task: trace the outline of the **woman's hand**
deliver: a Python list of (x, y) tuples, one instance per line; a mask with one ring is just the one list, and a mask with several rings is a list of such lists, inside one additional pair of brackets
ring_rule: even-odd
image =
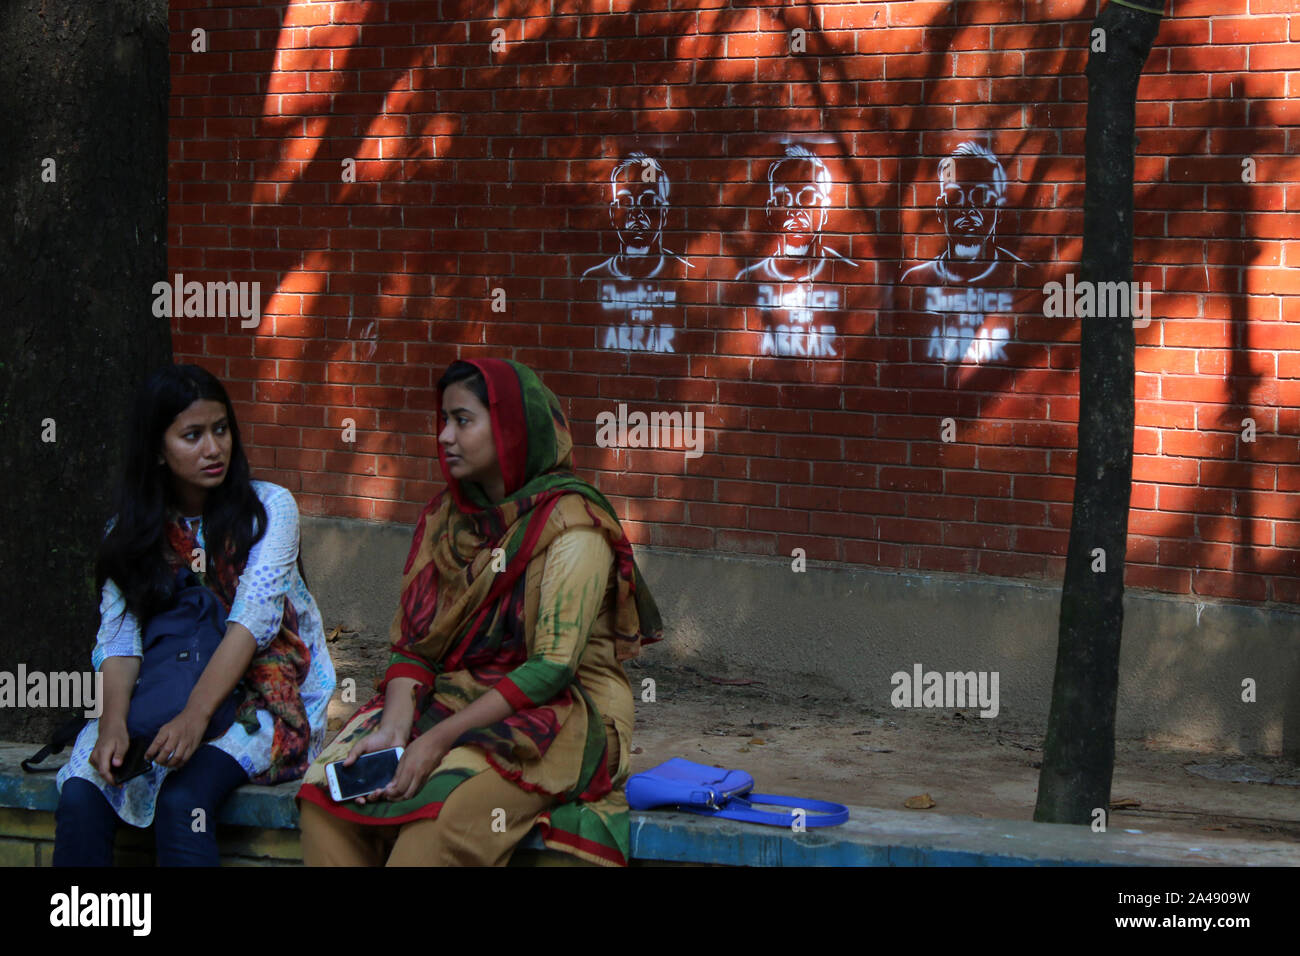
[(117, 782), (112, 773), (112, 769), (121, 766), (129, 746), (129, 737), (124, 720), (120, 719), (113, 720), (100, 720), (96, 743), (90, 756), (90, 763), (110, 785), (116, 786)]
[[(387, 727), (381, 723), (380, 727), (356, 743), (343, 761), (343, 766), (351, 766), (361, 755), (405, 746), (409, 735), (395, 728)], [(378, 800), (383, 798), (384, 790), (380, 789), (356, 798), (357, 803), (363, 805), (369, 800)]]
[(406, 747), (393, 780), (383, 792), (384, 799), (398, 802), (414, 797), (427, 782), (451, 747), (451, 742), (435, 728), (420, 735)]
[(182, 767), (194, 754), (202, 743), (202, 738), (211, 717), (188, 704), (178, 715), (161, 728), (146, 752), (146, 759), (167, 767), (176, 768)]
[(146, 758), (172, 769), (182, 767), (196, 753), (214, 713), (229, 696), (248, 669), (258, 647), (250, 631), (237, 621), (229, 621), (223, 639), (204, 667), (198, 681), (191, 691), (184, 710), (160, 729), (146, 753)]

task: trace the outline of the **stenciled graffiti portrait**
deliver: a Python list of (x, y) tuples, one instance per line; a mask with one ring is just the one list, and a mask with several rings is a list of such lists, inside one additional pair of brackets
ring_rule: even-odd
[(618, 243), (618, 252), (581, 274), (587, 297), (596, 299), (615, 322), (600, 335), (602, 348), (662, 352), (674, 352), (673, 337), (677, 327), (666, 318), (678, 305), (679, 282), (686, 278), (693, 264), (663, 246), (663, 232), (670, 207), (671, 181), (661, 162), (640, 151), (629, 153), (616, 164), (610, 174), (609, 218)]
[(924, 302), (913, 304), (913, 309), (938, 318), (931, 331), (925, 357), (946, 362), (986, 363), (1006, 360), (1005, 348), (1014, 325), (1014, 311), (1017, 289), (1024, 287), (1027, 264), (999, 242), (1000, 212), (1006, 203), (1007, 175), (1000, 160), (984, 145), (966, 140), (939, 162), (936, 210), (944, 231), (944, 245), (936, 257), (905, 270), (899, 283), (924, 289)]
[(832, 205), (832, 176), (824, 160), (802, 145), (787, 145), (783, 156), (770, 163), (767, 172), (768, 197), (765, 205), (766, 223), (775, 235), (770, 254), (738, 272), (736, 280), (747, 283), (745, 298), (759, 309), (764, 327), (760, 354), (807, 357), (835, 357), (838, 331), (834, 316), (845, 308), (846, 296), (845, 284), (855, 280), (859, 265), (835, 249), (824, 235)]

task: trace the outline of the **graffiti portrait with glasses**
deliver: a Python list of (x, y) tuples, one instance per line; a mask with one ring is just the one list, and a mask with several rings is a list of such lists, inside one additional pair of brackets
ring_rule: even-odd
[(824, 160), (803, 146), (791, 145), (767, 169), (768, 197), (765, 206), (766, 225), (774, 235), (768, 255), (738, 272), (736, 279), (747, 284), (747, 301), (759, 309), (764, 327), (761, 354), (808, 357), (837, 356), (837, 315), (846, 307), (846, 284), (855, 280), (859, 265), (835, 249), (825, 233), (832, 206), (832, 176)]
[(675, 352), (673, 343), (680, 282), (687, 277), (692, 264), (663, 245), (663, 233), (670, 208), (671, 181), (660, 161), (642, 152), (630, 152), (615, 165), (610, 174), (609, 222), (617, 242), (617, 252), (584, 272), (581, 277), (586, 296), (599, 302), (612, 323), (600, 334), (602, 348), (664, 352)]
[(1026, 287), (1029, 266), (1001, 243), (999, 232), (1001, 212), (1006, 203), (1007, 176), (1001, 162), (986, 146), (967, 140), (939, 162), (936, 211), (943, 229), (944, 245), (936, 257), (905, 270), (900, 282), (923, 290), (923, 302), (911, 302), (913, 309), (935, 317), (925, 357), (950, 362), (969, 362), (977, 364), (1006, 360), (1005, 347), (1012, 331), (1018, 290)]

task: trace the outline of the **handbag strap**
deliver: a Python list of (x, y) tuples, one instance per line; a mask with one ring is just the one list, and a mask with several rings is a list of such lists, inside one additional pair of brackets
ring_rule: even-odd
[(40, 763), (53, 754), (63, 751), (64, 746), (45, 745), (37, 753), (21, 761), (20, 765), (23, 771), (30, 773), (50, 772), (61, 768), (49, 767), (39, 767), (35, 765)]
[(86, 717), (78, 715), (55, 730), (49, 743), (44, 746), (35, 754), (21, 761), (20, 766), (27, 773), (51, 772), (61, 768), (55, 767), (40, 767), (35, 765), (42, 762), (51, 755), (61, 753), (65, 747), (76, 739), (82, 727), (88, 722)]
[(844, 823), (850, 817), (847, 806), (832, 802), (776, 795), (751, 793), (746, 797), (732, 796), (721, 809), (681, 807), (675, 809), (698, 814), (748, 822), (790, 827), (795, 819), (795, 814), (753, 809), (754, 803), (803, 809), (806, 813), (803, 823), (806, 828), (826, 827)]

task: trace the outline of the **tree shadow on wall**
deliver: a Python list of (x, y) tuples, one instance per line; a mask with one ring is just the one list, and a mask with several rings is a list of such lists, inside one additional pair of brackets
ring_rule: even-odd
[[(653, 499), (718, 493), (723, 482), (775, 482), (779, 495), (762, 509), (745, 502), (735, 529), (706, 518), (712, 546), (774, 555), (800, 541), (810, 557), (896, 567), (1058, 578), (1064, 568), (1077, 418), (1078, 322), (1018, 314), (1004, 363), (938, 362), (894, 321), (894, 287), (907, 266), (934, 257), (943, 240), (935, 211), (937, 164), (965, 139), (979, 141), (1002, 160), (1010, 182), (1000, 224), (1043, 283), (1076, 269), (1081, 249), (1086, 65), (1092, 5), (1073, 20), (1019, 22), (1020, 47), (990, 53), (987, 76), (962, 77), (988, 49), (996, 5), (816, 5), (672, 10), (647, 2), (607, 16), (585, 13), (583, 3), (499, 3), (490, 19), (469, 1), (341, 5), (286, 3), (249, 10), (172, 12), (182, 116), (199, 115), (229, 95), (229, 111), (180, 144), (182, 160), (234, 161), (225, 249), (209, 228), (173, 255), (188, 272), (244, 270), (275, 288), (263, 334), (214, 370), (239, 383), (260, 472), (311, 498), (305, 510), (363, 503), (365, 517), (409, 521), (436, 488), (434, 371), (454, 358), (507, 354), (542, 371), (567, 400), (579, 444), (592, 444), (594, 409), (615, 401), (707, 405), (716, 421), (705, 462), (690, 465), (652, 451), (585, 448), (585, 463), (608, 478), (638, 471), (675, 478), (673, 495), (634, 489), (612, 496), (637, 541), (698, 519), (684, 508)], [(727, 308), (739, 267), (764, 250), (765, 171), (786, 142), (805, 142), (839, 172), (846, 198), (827, 232), (869, 270), (867, 306), (846, 316), (840, 361), (759, 356), (752, 312)], [(575, 293), (575, 277), (609, 252), (606, 198), (610, 165), (638, 145), (655, 145), (680, 174), (674, 242), (704, 266), (703, 294), (686, 304), (679, 354), (627, 353), (599, 348), (600, 321)], [(1141, 99), (1137, 196), (1139, 268), (1162, 295), (1199, 292), (1186, 262), (1168, 265), (1165, 222), (1182, 200), (1155, 168), (1167, 156), (1217, 155), (1194, 126), (1177, 125)], [(1255, 401), (1247, 298), (1229, 297), (1235, 334), (1228, 372), (1235, 402)], [(1148, 536), (1206, 557), (1213, 543), (1151, 514)], [(1260, 254), (1255, 241), (1234, 235), (1220, 266), (1246, 266)], [(976, 492), (948, 484), (952, 470), (979, 470), (1005, 481)], [(1266, 575), (1288, 570), (1241, 548), (1231, 570)], [(1250, 494), (1240, 493), (1245, 541), (1266, 527)], [(1233, 100), (1220, 94), (1221, 122), (1260, 138), (1267, 132), (1230, 116)], [(932, 546), (908, 543), (915, 528), (939, 519), (944, 529)], [(1159, 422), (1143, 410), (1159, 397), (1139, 377), (1138, 428)], [(935, 422), (950, 415), (962, 425), (953, 446), (938, 443)], [(212, 54), (187, 52), (192, 27), (211, 29)], [(1138, 334), (1140, 357), (1163, 340), (1159, 318)], [(751, 408), (767, 402), (795, 416), (758, 425)], [(203, 202), (213, 187), (183, 182), (180, 200)], [(229, 56), (230, 74), (203, 77), (214, 55)], [(1169, 50), (1157, 47), (1147, 71), (1168, 70)], [(981, 510), (945, 513), (946, 502), (974, 500)], [(988, 521), (984, 506), (1016, 510), (1015, 517)], [(755, 472), (754, 442), (763, 442), (766, 475)], [(507, 291), (507, 312), (492, 309), (495, 288)], [(357, 442), (342, 440), (344, 419), (356, 422)], [(1238, 445), (1247, 462), (1265, 447)], [(752, 533), (755, 515), (773, 527)]]

